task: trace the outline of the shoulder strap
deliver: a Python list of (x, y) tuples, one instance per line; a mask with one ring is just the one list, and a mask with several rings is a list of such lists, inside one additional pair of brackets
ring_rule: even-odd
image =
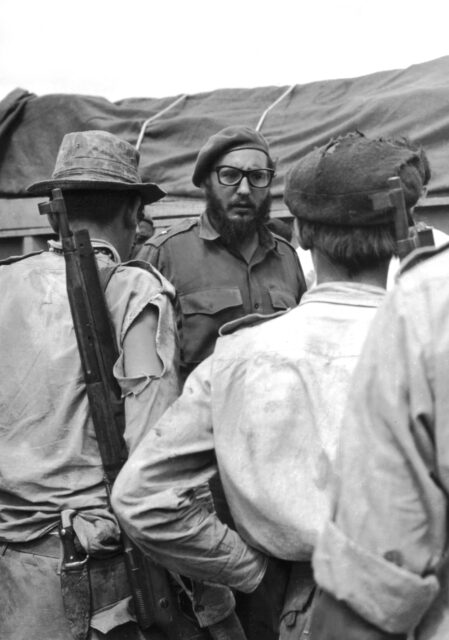
[(198, 224), (198, 218), (188, 218), (172, 226), (162, 230), (158, 232), (145, 242), (143, 246), (151, 246), (157, 248), (164, 244), (168, 240), (172, 237), (188, 231), (193, 227)]

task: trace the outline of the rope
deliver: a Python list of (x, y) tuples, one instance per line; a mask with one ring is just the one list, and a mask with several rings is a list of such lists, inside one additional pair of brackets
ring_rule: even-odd
[(175, 101), (163, 109), (159, 112), (147, 119), (142, 125), (136, 145), (136, 150), (139, 150), (148, 124), (163, 115), (167, 112), (173, 108), (187, 97), (187, 94), (183, 94), (178, 97)]
[(288, 89), (271, 104), (263, 113), (256, 127), (256, 131), (260, 131), (261, 128), (268, 113), (276, 106), (288, 95), (292, 92), (296, 85), (291, 85)]

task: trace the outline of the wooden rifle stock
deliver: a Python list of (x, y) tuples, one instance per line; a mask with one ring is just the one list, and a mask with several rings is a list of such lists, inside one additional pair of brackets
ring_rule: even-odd
[(396, 176), (388, 179), (389, 187), (389, 197), (391, 204), (395, 210), (395, 214), (394, 221), (397, 247), (399, 259), (402, 261), (405, 257), (415, 249), (425, 246), (433, 246), (434, 242), (432, 228), (424, 225), (422, 228), (414, 227), (414, 234), (410, 234), (408, 219), (409, 219), (400, 178)]
[[(114, 332), (108, 312), (95, 257), (87, 230), (70, 231), (64, 199), (60, 189), (53, 189), (51, 202), (39, 204), (40, 214), (57, 214), (66, 268), (67, 290), (91, 411), (104, 471), (104, 480), (109, 498), (114, 482), (127, 457), (126, 447), (123, 436), (125, 424), (124, 407), (119, 386), (113, 375), (113, 366), (119, 356)], [(145, 556), (122, 530), (125, 563), (132, 593), (136, 618), (140, 627), (144, 630), (154, 624), (167, 634), (169, 640), (198, 640), (210, 637), (206, 631), (198, 628), (179, 610), (170, 583), (168, 572)]]

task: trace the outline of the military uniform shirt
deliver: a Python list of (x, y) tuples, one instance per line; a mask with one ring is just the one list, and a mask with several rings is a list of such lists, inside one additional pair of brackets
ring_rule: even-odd
[(296, 306), (306, 288), (305, 282), (298, 258), (294, 249), (288, 242), (263, 228), (260, 234), (260, 243), (249, 263), (238, 253), (224, 245), (219, 233), (212, 226), (205, 213), (197, 220), (188, 220), (148, 240), (138, 254), (138, 258), (149, 261), (174, 285), (178, 295), (177, 316), (181, 342), (181, 365), (186, 374), (213, 352), (220, 327), (227, 322), (251, 313), (269, 314)]

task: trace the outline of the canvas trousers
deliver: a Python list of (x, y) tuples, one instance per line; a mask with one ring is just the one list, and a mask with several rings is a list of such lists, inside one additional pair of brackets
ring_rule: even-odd
[[(0, 639), (8, 640), (74, 640), (64, 611), (60, 581), (61, 557), (61, 546), (58, 536), (48, 535), (36, 543), (7, 544), (0, 541)], [(128, 611), (129, 595), (129, 588), (122, 556), (118, 555), (111, 558), (91, 562), (89, 576), (92, 598), (91, 604), (92, 618), (95, 622), (89, 629), (88, 640), (166, 640), (165, 636), (155, 628), (142, 632)]]

